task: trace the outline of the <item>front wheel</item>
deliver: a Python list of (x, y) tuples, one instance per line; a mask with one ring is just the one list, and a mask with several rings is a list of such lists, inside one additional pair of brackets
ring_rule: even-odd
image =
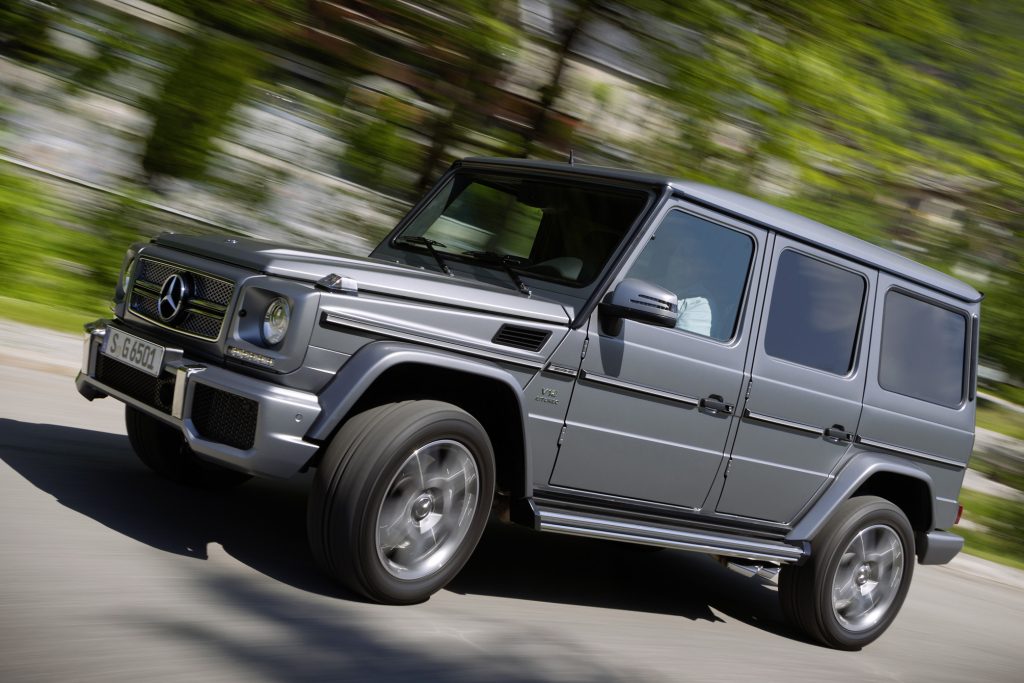
[(878, 638), (894, 620), (906, 597), (913, 575), (915, 552), (913, 531), (904, 513), (889, 501), (873, 496), (862, 496), (845, 501), (812, 542), (812, 556), (801, 566), (783, 566), (779, 582), (779, 593), (783, 608), (790, 620), (810, 637), (830, 647), (847, 650), (858, 650)]
[(310, 546), (319, 565), (348, 588), (380, 603), (405, 604), (421, 602), (448, 583), (468, 560), (486, 524), (494, 492), (494, 456), (488, 435), (476, 419), (456, 406), (435, 401), (410, 401), (372, 408), (350, 419), (332, 440), (317, 471), (308, 505), (308, 530)]

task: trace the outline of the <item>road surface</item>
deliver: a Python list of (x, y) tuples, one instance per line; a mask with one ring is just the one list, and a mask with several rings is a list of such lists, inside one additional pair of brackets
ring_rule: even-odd
[(306, 476), (287, 482), (252, 482), (229, 494), (198, 493), (157, 479), (135, 460), (123, 431), (121, 405), (110, 399), (88, 403), (76, 394), (71, 380), (74, 352), (65, 344), (40, 341), (35, 354), (24, 355), (24, 336), (5, 340), (0, 334), (0, 681), (427, 681), (732, 681), (956, 681), (1024, 681), (1024, 575), (966, 557), (947, 567), (918, 567), (907, 603), (892, 629), (860, 653), (834, 652), (803, 641), (785, 624), (772, 585), (727, 571), (707, 557), (672, 551), (653, 552), (510, 527), (491, 527), (470, 563), (450, 587), (417, 607), (390, 607), (364, 603), (321, 577), (306, 548), (304, 530)]

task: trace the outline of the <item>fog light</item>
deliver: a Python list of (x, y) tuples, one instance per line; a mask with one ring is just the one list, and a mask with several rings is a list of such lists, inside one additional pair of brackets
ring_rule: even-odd
[(271, 301), (265, 312), (261, 330), (264, 343), (269, 346), (276, 345), (284, 339), (288, 329), (290, 318), (290, 308), (286, 299), (281, 296)]

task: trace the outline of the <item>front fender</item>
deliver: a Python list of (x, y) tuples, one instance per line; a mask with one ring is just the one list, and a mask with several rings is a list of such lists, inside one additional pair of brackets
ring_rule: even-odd
[[(523, 402), (523, 388), (510, 373), (495, 364), (486, 361), (468, 358), (453, 353), (421, 347), (410, 343), (383, 341), (366, 344), (347, 361), (319, 395), (322, 411), (307, 434), (307, 438), (321, 442), (328, 440), (356, 403), (383, 373), (397, 366), (407, 364), (419, 364), (494, 380), (507, 385), (518, 402), (521, 416), (525, 416), (527, 412)], [(520, 431), (524, 427), (520, 420)]]

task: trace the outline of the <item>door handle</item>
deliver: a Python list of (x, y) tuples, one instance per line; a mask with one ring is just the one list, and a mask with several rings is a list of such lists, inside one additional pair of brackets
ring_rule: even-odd
[(846, 431), (842, 425), (835, 424), (831, 427), (827, 428), (822, 432), (825, 440), (835, 444), (853, 441), (854, 435)]
[(698, 410), (705, 414), (712, 415), (725, 414), (733, 414), (734, 406), (725, 402), (722, 396), (718, 395), (711, 395), (708, 397), (700, 399), (698, 406)]

